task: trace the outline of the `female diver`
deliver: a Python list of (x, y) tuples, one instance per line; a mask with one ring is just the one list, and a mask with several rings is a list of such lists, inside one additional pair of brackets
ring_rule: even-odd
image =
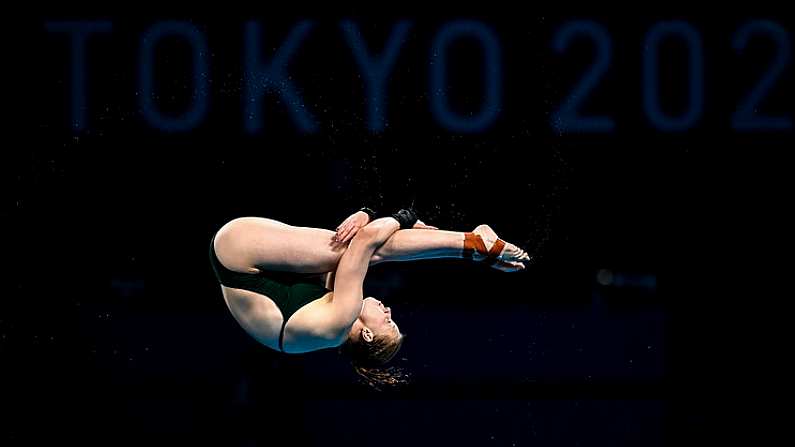
[(233, 316), (248, 334), (267, 347), (286, 353), (295, 354), (336, 347), (349, 356), (356, 371), (370, 381), (378, 377), (378, 367), (392, 359), (401, 346), (403, 335), (392, 318), (391, 309), (373, 297), (363, 298), (363, 284), (369, 265), (392, 261), (404, 261), (437, 258), (463, 258), (483, 262), (502, 271), (519, 271), (530, 258), (522, 249), (501, 240), (489, 226), (481, 225), (471, 232), (459, 232), (440, 230), (417, 219), (413, 210), (401, 210), (389, 217), (377, 218), (370, 208), (363, 208), (344, 220), (335, 232), (324, 229), (293, 226), (269, 218), (243, 217), (234, 219), (222, 226), (212, 238), (210, 245), (210, 259), (227, 305)]

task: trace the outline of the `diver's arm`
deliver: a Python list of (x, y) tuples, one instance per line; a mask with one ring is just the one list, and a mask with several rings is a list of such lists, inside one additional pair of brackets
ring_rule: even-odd
[(370, 213), (362, 211), (369, 208), (364, 208), (361, 210), (357, 211), (343, 221), (336, 229), (335, 242), (340, 243), (346, 243), (362, 228), (370, 223), (372, 219)]
[[(362, 209), (354, 213), (343, 221), (336, 229), (334, 241), (340, 244), (346, 243), (355, 236), (360, 229), (377, 220), (375, 212), (369, 208), (363, 207)], [(420, 220), (417, 220), (412, 229), (438, 229), (438, 227), (426, 224)]]
[(393, 234), (401, 227), (398, 221), (390, 217), (377, 219), (357, 232), (340, 260), (335, 274), (334, 289), (331, 299), (327, 324), (329, 331), (341, 340), (347, 337), (348, 331), (353, 323), (360, 314), (363, 301), (363, 282), (373, 253)]

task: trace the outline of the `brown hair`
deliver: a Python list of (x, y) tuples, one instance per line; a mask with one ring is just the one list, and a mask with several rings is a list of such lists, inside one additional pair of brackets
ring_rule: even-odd
[(354, 370), (359, 376), (361, 381), (379, 392), (388, 387), (395, 387), (407, 384), (409, 380), (409, 375), (404, 369), (397, 367), (385, 367), (384, 365), (392, 359), (400, 349), (406, 336), (404, 333), (396, 340), (392, 337), (381, 335), (375, 336), (371, 343), (349, 337), (340, 347), (340, 353), (348, 357)]

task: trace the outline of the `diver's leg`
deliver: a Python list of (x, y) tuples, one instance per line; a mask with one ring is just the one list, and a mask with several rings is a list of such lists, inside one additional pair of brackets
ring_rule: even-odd
[(438, 258), (459, 258), (463, 257), (464, 233), (444, 230), (416, 229), (406, 229), (397, 231), (382, 245), (376, 251), (371, 259), (371, 265), (383, 262), (404, 261)]
[(335, 270), (339, 259), (347, 246), (334, 242), (335, 231), (316, 228), (292, 226), (275, 220), (257, 217), (244, 217), (232, 220), (221, 228), (215, 236), (215, 247), (217, 256), (223, 265), (234, 271), (255, 273), (259, 270), (274, 270), (301, 273), (323, 273)]
[[(467, 233), (442, 230), (416, 229), (398, 230), (377, 250), (371, 259), (371, 265), (382, 262), (403, 261), (438, 258), (463, 258), (465, 241)], [(524, 268), (520, 263), (531, 259), (524, 251), (512, 244), (506, 243), (500, 254), (500, 259), (516, 267)], [(496, 234), (488, 225), (480, 225), (473, 232), (481, 237), (488, 250), (499, 240)]]
[[(258, 269), (286, 271), (301, 273), (323, 273), (335, 270), (340, 258), (347, 248), (347, 244), (339, 244), (334, 241), (336, 233), (325, 229), (291, 226), (275, 220), (255, 217), (237, 218), (228, 223), (217, 232), (215, 240), (216, 253), (220, 261), (231, 270), (255, 273)], [(383, 262), (406, 261), (439, 258), (462, 258), (466, 233), (443, 230), (408, 229), (397, 231), (375, 252), (370, 261), (371, 265)], [(526, 253), (511, 244), (507, 244), (503, 252), (503, 260), (514, 262), (529, 259)], [(481, 225), (473, 231), (482, 236), (488, 248), (498, 237), (487, 225)]]

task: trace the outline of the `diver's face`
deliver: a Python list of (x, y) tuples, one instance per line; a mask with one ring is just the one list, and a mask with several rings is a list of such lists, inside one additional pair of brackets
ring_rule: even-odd
[(363, 324), (372, 330), (375, 335), (389, 335), (396, 336), (400, 335), (399, 328), (392, 319), (391, 309), (385, 306), (378, 300), (372, 297), (368, 297), (364, 299), (360, 318)]

